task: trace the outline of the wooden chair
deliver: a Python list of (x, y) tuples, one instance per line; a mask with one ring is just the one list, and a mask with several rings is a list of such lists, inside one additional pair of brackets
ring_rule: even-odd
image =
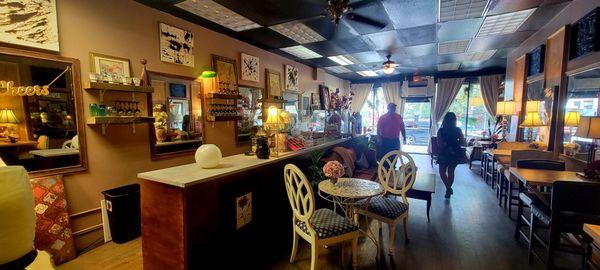
[(293, 214), (292, 222), (293, 226), (293, 242), (290, 263), (295, 261), (298, 249), (298, 237), (301, 237), (311, 244), (311, 270), (318, 270), (318, 256), (319, 248), (325, 245), (331, 245), (348, 241), (352, 241), (352, 264), (355, 269), (357, 266), (357, 249), (359, 233), (358, 226), (351, 220), (341, 216), (331, 210), (326, 208), (315, 210), (315, 204), (314, 193), (310, 183), (300, 169), (296, 166), (292, 164), (287, 164), (284, 168), (284, 176), (286, 189), (288, 197)]
[[(359, 209), (359, 213), (389, 225), (389, 254), (392, 255), (394, 251), (394, 247), (395, 225), (403, 219), (405, 241), (408, 241), (408, 225), (409, 203), (407, 199), (406, 192), (412, 188), (416, 177), (417, 169), (411, 156), (404, 152), (395, 150), (390, 152), (383, 156), (379, 163), (378, 172), (379, 181), (385, 190), (384, 196), (372, 198), (366, 209)], [(402, 201), (398, 201), (396, 196), (401, 196)]]

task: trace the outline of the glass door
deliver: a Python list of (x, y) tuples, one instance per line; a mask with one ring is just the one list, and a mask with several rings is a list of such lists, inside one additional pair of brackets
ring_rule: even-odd
[(427, 154), (427, 150), (430, 137), (431, 113), (431, 102), (429, 98), (406, 98), (402, 114), (406, 130), (406, 144), (403, 143), (402, 148), (403, 151), (411, 153)]

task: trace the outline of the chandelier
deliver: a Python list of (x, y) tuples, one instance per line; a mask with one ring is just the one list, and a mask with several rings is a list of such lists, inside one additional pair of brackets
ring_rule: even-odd
[(328, 11), (332, 18), (331, 20), (337, 25), (344, 14), (345, 13), (349, 11), (349, 0), (328, 0), (327, 6), (326, 9)]

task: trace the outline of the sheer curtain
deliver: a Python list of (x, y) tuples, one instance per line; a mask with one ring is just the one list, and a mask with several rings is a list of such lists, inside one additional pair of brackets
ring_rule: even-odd
[(387, 104), (391, 103), (395, 103), (397, 105), (398, 109), (397, 113), (402, 115), (403, 111), (404, 103), (402, 98), (401, 95), (401, 83), (399, 82), (394, 82), (390, 83), (384, 83), (381, 85), (383, 92), (384, 97)]
[(436, 92), (433, 103), (432, 124), (432, 128), (431, 132), (432, 136), (437, 134), (438, 121), (442, 119), (444, 115), (448, 110), (451, 104), (457, 95), (461, 87), (464, 82), (465, 78), (445, 78), (440, 80), (439, 78)]
[(484, 103), (486, 109), (491, 116), (496, 116), (496, 111), (499, 94), (499, 88), (502, 81), (502, 75), (492, 75), (488, 76), (479, 76), (480, 86)]
[(373, 84), (352, 84), (351, 86), (351, 90), (354, 94), (352, 101), (351, 108), (352, 112), (360, 112), (363, 106), (367, 99), (369, 94), (373, 88)]

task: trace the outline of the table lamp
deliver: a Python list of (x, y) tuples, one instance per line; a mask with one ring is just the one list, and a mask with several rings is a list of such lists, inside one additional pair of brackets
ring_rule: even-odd
[[(581, 116), (580, 119), (575, 136), (585, 138), (600, 139), (600, 116), (592, 116), (594, 117), (586, 116)], [(593, 141), (589, 151), (588, 158), (588, 164), (595, 160), (595, 154), (597, 145)]]
[[(13, 134), (13, 126), (14, 124), (18, 124), (19, 122), (16, 116), (12, 110), (8, 109), (4, 109), (0, 110), (0, 124), (5, 124), (8, 131), (8, 137)], [(15, 142), (17, 141), (13, 141), (11, 138), (11, 142)]]
[(497, 116), (501, 116), (502, 118), (501, 126), (502, 128), (502, 141), (506, 141), (507, 126), (508, 124), (507, 116), (513, 115), (515, 112), (515, 102), (513, 101), (501, 101), (497, 103), (496, 117)]
[(540, 116), (539, 112), (527, 112), (523, 121), (520, 125), (520, 127), (525, 127), (529, 128), (528, 137), (529, 143), (533, 143), (533, 129), (537, 127), (544, 126), (545, 126)]
[(564, 122), (564, 126), (569, 128), (569, 140), (568, 140), (570, 143), (572, 136), (572, 127), (574, 127), (578, 126), (580, 119), (581, 115), (579, 111), (569, 111), (565, 113)]
[(279, 110), (278, 108), (274, 106), (270, 106), (267, 110), (267, 118), (264, 124), (266, 129), (266, 130), (270, 131), (270, 137), (273, 136), (273, 142), (275, 146), (275, 151), (271, 151), (272, 156), (278, 156), (280, 148), (279, 142), (278, 135), (280, 129), (279, 114)]
[(540, 112), (540, 109), (541, 101), (533, 100), (531, 100), (526, 102), (526, 113), (529, 112)]

